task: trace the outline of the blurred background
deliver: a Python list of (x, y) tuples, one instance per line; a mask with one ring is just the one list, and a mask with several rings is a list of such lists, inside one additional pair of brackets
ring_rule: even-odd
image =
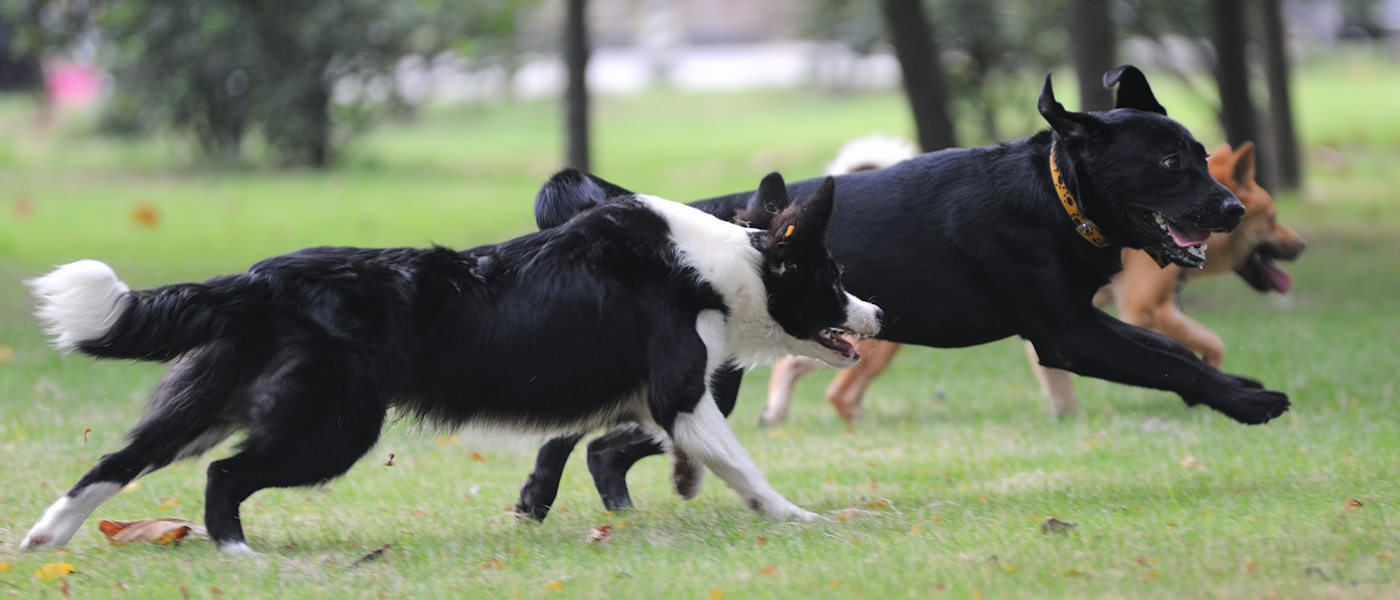
[(311, 244), (475, 244), (528, 232), (533, 187), (561, 166), (580, 166), (636, 189), (684, 201), (751, 187), (768, 170), (782, 170), (791, 178), (814, 176), (844, 140), (877, 130), (908, 137), (927, 150), (1020, 138), (1044, 126), (1033, 106), (1044, 74), (1052, 71), (1061, 101), (1089, 111), (1112, 107), (1099, 77), (1118, 63), (1142, 66), (1171, 115), (1189, 126), (1208, 148), (1254, 140), (1261, 150), (1260, 181), (1283, 200), (1285, 214), (1298, 221), (1372, 226), (1392, 222), (1400, 149), (1400, 0), (925, 0), (285, 0), (4, 0), (0, 15), (0, 208), (0, 261), (19, 272), (90, 253), (135, 262), (158, 256), (173, 275), (239, 268), (262, 256)]

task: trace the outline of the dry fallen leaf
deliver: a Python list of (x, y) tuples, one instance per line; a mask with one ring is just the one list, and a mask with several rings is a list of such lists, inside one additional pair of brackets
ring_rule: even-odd
[(34, 577), (47, 581), (66, 577), (75, 571), (75, 567), (69, 563), (57, 562), (43, 565), (34, 571)]
[(1053, 517), (1047, 517), (1040, 525), (1041, 532), (1044, 534), (1056, 533), (1067, 534), (1077, 526), (1076, 524), (1059, 520)]
[(178, 505), (180, 501), (177, 496), (172, 496), (160, 504), (158, 507), (159, 510), (164, 511), (168, 510)]
[(545, 589), (551, 591), (557, 591), (562, 590), (564, 586), (563, 582), (559, 581), (549, 582), (545, 587)]
[(1364, 506), (1359, 500), (1353, 499), (1348, 499), (1344, 506), (1344, 510), (1351, 511), (1358, 510)]
[(192, 535), (201, 538), (207, 538), (207, 533), (204, 528), (191, 522), (179, 519), (140, 519), (125, 521), (116, 521), (104, 520), (99, 523), (99, 528), (110, 541), (117, 545), (135, 542), (153, 542), (163, 546)]
[(1201, 461), (1197, 458), (1193, 456), (1188, 456), (1179, 460), (1179, 464), (1184, 468), (1203, 468)]
[(0, 364), (9, 364), (15, 359), (15, 352), (12, 347), (4, 345), (0, 345)]
[(6, 573), (10, 571), (12, 567), (11, 563), (5, 562), (0, 562), (0, 573)]
[(353, 561), (347, 568), (353, 569), (365, 563), (376, 560), (390, 550), (393, 544), (391, 543), (386, 543), (380, 547)]
[(760, 570), (761, 574), (765, 575), (770, 576), (775, 574), (777, 569), (776, 566), (772, 566), (770, 565)]
[(588, 538), (589, 542), (595, 544), (600, 544), (609, 542), (612, 536), (611, 531), (611, 526), (605, 524), (592, 529), (589, 533)]
[(86, 428), (83, 434), (83, 443), (86, 444), (88, 440), (88, 434), (92, 431), (90, 428)]
[(132, 221), (137, 225), (143, 227), (155, 227), (159, 220), (159, 214), (157, 208), (151, 204), (141, 203), (134, 207), (131, 214)]
[(486, 459), (478, 452), (473, 452), (471, 455), (471, 459), (475, 461), (485, 463)]
[(395, 466), (395, 454), (390, 453), (387, 459), (383, 466), (391, 467)]
[(719, 588), (711, 588), (709, 592), (709, 597), (713, 600), (721, 600), (724, 598), (725, 594), (723, 590)]

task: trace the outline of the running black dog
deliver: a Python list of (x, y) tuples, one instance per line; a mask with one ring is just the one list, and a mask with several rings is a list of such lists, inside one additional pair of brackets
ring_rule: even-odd
[[(152, 394), (150, 407), (122, 450), (106, 455), (45, 513), (19, 544), (23, 550), (64, 546), (93, 511), (137, 478), (179, 459), (198, 456), (237, 431), (248, 432), (235, 455), (210, 464), (204, 509), (209, 536), (226, 552), (250, 553), (240, 519), (240, 503), (262, 488), (315, 485), (342, 475), (377, 442), (389, 407), (429, 421), (569, 436), (625, 422), (641, 424), (726, 480), (750, 509), (786, 518), (816, 518), (774, 491), (727, 427), (716, 399), (715, 374), (794, 352), (848, 367), (859, 357), (842, 334), (874, 335), (878, 330), (879, 309), (845, 293), (824, 241), (834, 199), (831, 180), (791, 207), (780, 175), (764, 178), (759, 196), (779, 210), (763, 230), (740, 227), (677, 203), (642, 195), (615, 196), (561, 227), (470, 250), (313, 248), (261, 261), (246, 273), (134, 292), (105, 264), (91, 260), (74, 262), (29, 282), (40, 302), (39, 315), (60, 348), (106, 358), (176, 362)], [(567, 173), (554, 184), (572, 185)]]
[[(1200, 268), (1205, 257), (1200, 247), (1212, 231), (1229, 231), (1239, 223), (1246, 207), (1209, 174), (1204, 147), (1157, 102), (1143, 73), (1127, 65), (1105, 74), (1105, 86), (1119, 85), (1115, 110), (1101, 113), (1069, 112), (1056, 100), (1047, 75), (1037, 107), (1051, 128), (1026, 139), (985, 148), (945, 150), (920, 156), (886, 169), (841, 175), (828, 242), (850, 292), (881, 305), (886, 317), (880, 339), (943, 348), (968, 347), (1019, 335), (1034, 344), (1043, 365), (1119, 383), (1175, 392), (1190, 406), (1204, 404), (1244, 424), (1263, 424), (1288, 410), (1288, 397), (1253, 380), (1218, 371), (1173, 340), (1115, 319), (1092, 305), (1093, 295), (1121, 269), (1121, 248), (1142, 248), (1161, 263)], [(663, 451), (657, 441), (622, 428), (589, 444), (588, 464), (607, 508), (630, 506), (624, 474), (637, 459)], [(567, 456), (579, 437), (553, 439), (541, 449), (536, 468), (522, 490), (518, 512), (541, 520), (546, 514)], [(617, 193), (622, 189), (595, 178), (589, 192), (537, 197), (537, 219), (547, 228), (563, 222), (592, 196)], [(710, 214), (743, 222), (764, 210), (759, 196), (745, 192), (692, 203)], [(695, 494), (698, 480), (692, 464), (677, 462), (676, 482), (683, 497)], [(805, 180), (788, 186), (792, 195), (808, 194), (821, 180)], [(731, 371), (717, 387), (734, 394), (742, 374)], [(732, 396), (719, 405), (732, 407)]]

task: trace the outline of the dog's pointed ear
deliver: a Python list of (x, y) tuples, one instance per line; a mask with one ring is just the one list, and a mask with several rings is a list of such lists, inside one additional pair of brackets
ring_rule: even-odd
[(776, 172), (772, 172), (761, 181), (758, 190), (751, 195), (746, 206), (735, 211), (733, 221), (744, 226), (759, 229), (769, 229), (776, 215), (789, 207), (790, 201), (785, 182), (781, 175)]
[(1235, 162), (1231, 172), (1231, 177), (1237, 186), (1243, 187), (1255, 183), (1256, 157), (1254, 144), (1250, 141), (1245, 141), (1235, 152)]
[(1087, 113), (1079, 113), (1068, 111), (1055, 98), (1050, 74), (1047, 73), (1038, 102), (1037, 107), (1042, 116), (1056, 133), (1068, 142), (1082, 141), (1090, 138), (1102, 123), (1097, 117)]
[(779, 214), (774, 220), (768, 234), (771, 245), (776, 251), (776, 257), (783, 262), (797, 261), (815, 252), (822, 256), (826, 255), (825, 240), (833, 209), (835, 181), (833, 177), (828, 176), (810, 196), (793, 204)]
[(1144, 74), (1138, 69), (1131, 65), (1123, 65), (1107, 72), (1103, 77), (1103, 83), (1106, 88), (1111, 88), (1117, 84), (1117, 96), (1115, 108), (1129, 108), (1167, 115), (1167, 111), (1158, 103)]

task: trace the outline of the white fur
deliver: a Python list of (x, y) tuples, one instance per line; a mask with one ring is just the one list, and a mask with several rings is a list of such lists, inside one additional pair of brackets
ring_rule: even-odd
[[(682, 411), (676, 417), (672, 435), (675, 446), (692, 458), (697, 459), (735, 490), (749, 507), (775, 517), (814, 520), (818, 516), (799, 507), (774, 490), (729, 428), (710, 391), (706, 389), (697, 406), (691, 412)], [(718, 311), (706, 310), (697, 317), (696, 328), (707, 350), (706, 381), (710, 381), (714, 372), (726, 362), (728, 355), (724, 348), (730, 326), (726, 324), (724, 315)]]
[(879, 133), (873, 133), (849, 141), (841, 147), (836, 156), (826, 167), (827, 174), (840, 175), (862, 170), (886, 168), (918, 155), (918, 150), (914, 144), (902, 138)]
[(65, 495), (48, 508), (40, 519), (31, 529), (19, 544), (22, 550), (40, 550), (60, 547), (67, 543), (96, 508), (122, 490), (124, 486), (118, 483), (104, 482), (85, 486), (75, 495)]
[[(761, 276), (763, 256), (750, 242), (750, 230), (723, 221), (701, 211), (654, 196), (638, 195), (638, 199), (667, 221), (671, 238), (685, 263), (692, 268), (721, 295), (730, 312), (728, 325), (719, 329), (725, 337), (724, 343), (713, 346), (723, 348), (740, 366), (751, 366), (768, 362), (787, 354), (810, 356), (833, 363), (846, 361), (817, 342), (791, 337), (768, 313), (767, 291)], [(847, 322), (843, 326), (862, 335), (874, 335), (879, 329), (875, 306), (848, 295)]]
[(94, 260), (79, 260), (59, 267), (47, 275), (25, 281), (40, 304), (35, 312), (58, 349), (70, 353), (82, 342), (99, 339), (108, 332), (125, 309), (130, 289), (107, 264)]
[(246, 542), (234, 542), (232, 543), (222, 544), (218, 546), (219, 550), (230, 556), (249, 556), (247, 557), (258, 556)]

